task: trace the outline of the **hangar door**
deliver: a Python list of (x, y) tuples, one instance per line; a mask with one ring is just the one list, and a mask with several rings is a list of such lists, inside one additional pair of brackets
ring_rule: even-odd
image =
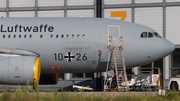
[[(111, 35), (112, 37), (113, 46), (120, 46), (120, 37), (121, 35), (120, 30), (120, 26), (118, 25), (108, 25), (107, 30), (108, 28), (108, 34), (109, 38), (108, 36), (109, 40), (111, 40), (110, 37)], [(111, 42), (108, 42), (108, 46), (111, 45)]]

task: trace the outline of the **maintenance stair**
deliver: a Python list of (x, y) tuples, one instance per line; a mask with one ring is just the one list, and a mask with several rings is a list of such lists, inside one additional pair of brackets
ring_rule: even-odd
[[(123, 45), (123, 39), (122, 35), (120, 38), (120, 42), (119, 46), (113, 46), (112, 36), (109, 37), (111, 44), (109, 47), (110, 49), (108, 60), (106, 71), (104, 82), (104, 91), (108, 91), (108, 90), (112, 89), (112, 80), (114, 76), (110, 75), (114, 70), (116, 77), (117, 87), (116, 87), (118, 91), (126, 91), (128, 90), (127, 81), (127, 77), (126, 68), (124, 56)], [(113, 64), (111, 67), (110, 62), (111, 60), (113, 63)]]

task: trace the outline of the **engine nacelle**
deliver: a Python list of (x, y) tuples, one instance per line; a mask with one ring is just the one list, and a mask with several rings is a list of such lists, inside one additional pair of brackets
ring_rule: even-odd
[(31, 56), (12, 55), (12, 56), (5, 57), (1, 57), (0, 60), (0, 84), (19, 85), (18, 84), (22, 85), (26, 85), (26, 84), (29, 79), (29, 84), (34, 86), (35, 82), (39, 83), (41, 69), (40, 64), (41, 63), (39, 58)]

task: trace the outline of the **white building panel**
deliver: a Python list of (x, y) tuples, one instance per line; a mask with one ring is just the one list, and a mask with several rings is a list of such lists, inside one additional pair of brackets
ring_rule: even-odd
[(22, 11), (20, 12), (9, 12), (9, 17), (35, 17), (35, 11)]
[(166, 0), (166, 2), (180, 2), (180, 0)]
[(161, 2), (162, 4), (163, 0), (135, 0), (135, 3), (157, 3)]
[(0, 8), (5, 8), (6, 6), (6, 0), (0, 0)]
[(75, 6), (80, 5), (94, 5), (94, 0), (67, 0), (67, 5), (70, 6), (74, 6), (77, 5)]
[(38, 6), (64, 6), (64, 0), (38, 0)]
[(149, 27), (153, 29), (157, 32), (162, 36), (163, 32), (163, 27), (162, 29), (163, 25), (163, 8), (161, 7), (152, 7), (148, 8), (135, 8), (135, 23), (141, 24)]
[(106, 5), (111, 4), (130, 4), (132, 0), (104, 0), (104, 4)]
[(180, 7), (167, 7), (166, 10), (166, 38), (175, 44), (180, 44)]
[(0, 17), (6, 17), (6, 12), (0, 12)]
[(64, 11), (63, 10), (60, 10), (56, 11), (38, 11), (38, 17), (64, 17)]
[(94, 10), (67, 10), (67, 17), (94, 17)]
[(9, 7), (35, 7), (35, 0), (9, 0)]
[(132, 12), (131, 14), (131, 8), (119, 8), (117, 9), (104, 9), (104, 18), (115, 19), (119, 20), (122, 18), (120, 17), (111, 17), (111, 12), (116, 11), (127, 11), (127, 16), (124, 21), (128, 21), (131, 22), (131, 16)]

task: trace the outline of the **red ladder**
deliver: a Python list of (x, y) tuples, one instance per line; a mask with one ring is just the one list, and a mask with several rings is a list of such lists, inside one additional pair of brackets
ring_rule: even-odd
[(115, 67), (116, 76), (118, 88), (126, 87), (127, 89), (127, 75), (125, 61), (123, 47), (124, 45), (123, 38), (121, 35), (120, 40), (120, 46), (113, 46), (112, 36), (110, 36), (111, 41), (111, 45), (113, 48), (114, 61)]

